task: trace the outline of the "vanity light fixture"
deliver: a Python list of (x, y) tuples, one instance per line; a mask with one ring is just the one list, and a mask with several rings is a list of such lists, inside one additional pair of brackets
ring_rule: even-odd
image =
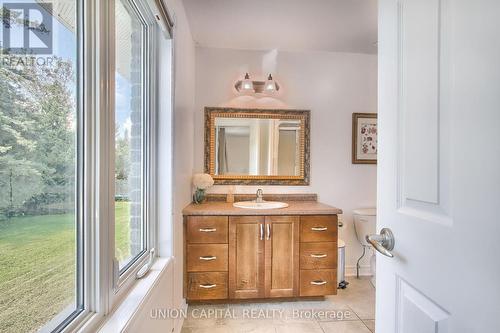
[(271, 74), (270, 73), (264, 87), (264, 92), (267, 94), (273, 94), (277, 89), (276, 84)]
[(246, 73), (243, 81), (241, 81), (240, 92), (245, 93), (251, 93), (255, 92), (253, 82), (250, 78), (249, 73)]
[(240, 80), (235, 83), (235, 88), (239, 93), (246, 94), (260, 93), (264, 94), (271, 95), (278, 91), (280, 87), (278, 84), (273, 78), (271, 74), (268, 75), (267, 81), (252, 81), (250, 78), (249, 73), (246, 73), (244, 79)]

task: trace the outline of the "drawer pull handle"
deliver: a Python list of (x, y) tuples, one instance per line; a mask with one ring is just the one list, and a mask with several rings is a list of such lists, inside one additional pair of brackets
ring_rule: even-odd
[(325, 227), (311, 227), (311, 230), (314, 231), (325, 231), (329, 228)]
[(311, 281), (310, 284), (313, 285), (319, 286), (321, 285), (325, 285), (327, 282), (328, 281), (316, 280), (315, 281)]
[(323, 258), (327, 257), (327, 254), (311, 254), (310, 256), (314, 258)]
[(200, 288), (209, 289), (214, 288), (218, 285), (214, 284), (200, 284), (199, 286)]
[(200, 228), (199, 231), (202, 232), (214, 232), (218, 229), (214, 228)]
[(216, 260), (217, 257), (215, 256), (200, 256), (199, 259), (202, 260), (208, 261), (215, 260)]

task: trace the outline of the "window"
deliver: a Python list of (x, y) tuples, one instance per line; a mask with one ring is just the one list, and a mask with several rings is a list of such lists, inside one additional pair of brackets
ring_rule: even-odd
[(22, 0), (0, 3), (3, 26), (0, 73), (0, 297), (0, 332), (33, 332), (43, 327), (47, 330), (58, 330), (83, 310), (82, 238), (84, 230), (82, 225), (80, 200), (82, 196), (81, 180), (82, 152), (80, 148), (82, 130), (80, 102), (79, 45), (78, 37), (80, 26), (78, 17), (79, 9), (78, 2), (69, 0), (46, 3)]
[(145, 80), (148, 74), (149, 64), (146, 56), (149, 52), (145, 48), (148, 32), (147, 28), (135, 6), (127, 0), (115, 0), (115, 7), (115, 123), (115, 256), (118, 263), (120, 272), (124, 272), (146, 249), (147, 245), (145, 191), (147, 185), (148, 147), (146, 138), (148, 119), (149, 106)]
[[(155, 176), (156, 134), (155, 130), (157, 94), (154, 81), (159, 28), (156, 21), (160, 21), (164, 35), (171, 33), (171, 26), (165, 10), (146, 0), (0, 0), (0, 166), (0, 333), (34, 332), (70, 332), (86, 323), (89, 331), (96, 326), (135, 282), (134, 275), (148, 256), (147, 251), (155, 245)], [(163, 93), (162, 100), (169, 99)]]

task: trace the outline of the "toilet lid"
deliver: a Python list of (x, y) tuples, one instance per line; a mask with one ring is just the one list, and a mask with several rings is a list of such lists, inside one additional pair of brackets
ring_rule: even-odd
[(343, 248), (345, 247), (345, 243), (342, 239), (338, 239), (338, 248)]

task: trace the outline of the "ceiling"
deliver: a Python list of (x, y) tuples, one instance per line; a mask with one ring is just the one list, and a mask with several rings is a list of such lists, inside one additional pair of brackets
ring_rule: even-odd
[(329, 51), (336, 52), (377, 53), (377, 0), (191, 0), (183, 0), (194, 40), (201, 46), (223, 48), (264, 50), (271, 49), (302, 51)]

